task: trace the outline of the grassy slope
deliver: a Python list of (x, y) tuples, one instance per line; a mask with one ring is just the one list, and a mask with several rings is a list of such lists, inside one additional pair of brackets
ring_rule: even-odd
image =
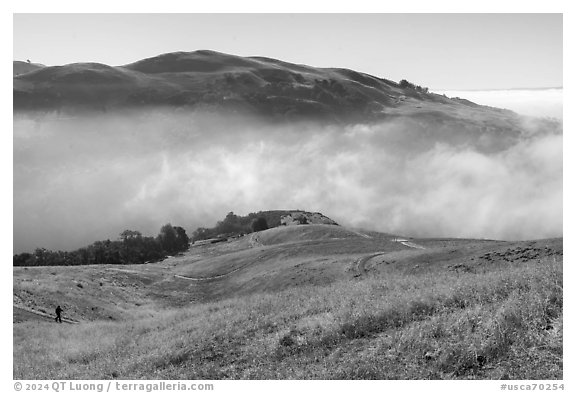
[[(14, 295), (29, 301), (30, 308), (39, 306), (32, 301), (43, 292), (48, 298), (70, 284), (71, 272), (85, 281), (83, 287), (67, 298), (69, 310), (85, 310), (70, 316), (86, 321), (77, 325), (59, 325), (34, 318), (14, 325), (14, 378), (124, 378), (394, 378), (477, 378), (554, 379), (562, 377), (562, 239), (514, 243), (461, 240), (414, 240), (428, 249), (410, 249), (385, 236), (366, 238), (351, 232), (325, 233), (318, 227), (260, 232), (256, 243), (250, 236), (230, 243), (194, 248), (187, 255), (155, 264), (132, 266), (67, 268), (55, 276), (53, 268), (15, 269)], [(174, 278), (174, 274), (205, 277), (231, 269), (240, 261), (250, 265), (224, 278), (199, 282)], [(365, 262), (367, 271), (359, 276), (351, 272), (355, 260), (374, 251), (390, 251)], [(82, 306), (85, 302), (99, 302), (102, 314)], [(118, 321), (106, 321), (112, 311)], [(92, 277), (100, 277), (102, 288)]]
[(196, 107), (230, 108), (235, 112), (257, 114), (267, 117), (273, 114), (281, 119), (285, 116), (306, 119), (356, 119), (364, 122), (370, 119), (402, 117), (415, 120), (413, 126), (417, 128), (423, 121), (430, 124), (456, 123), (457, 128), (465, 130), (467, 125), (477, 131), (497, 129), (518, 132), (521, 126), (518, 116), (510, 112), (481, 106), (401, 87), (394, 82), (350, 70), (331, 68), (317, 68), (258, 57), (242, 57), (210, 51), (169, 53), (122, 66), (113, 67), (95, 63), (76, 63), (63, 66), (47, 67), (14, 77), (14, 110), (68, 110), (74, 114), (76, 110), (110, 111), (114, 109), (164, 107)]

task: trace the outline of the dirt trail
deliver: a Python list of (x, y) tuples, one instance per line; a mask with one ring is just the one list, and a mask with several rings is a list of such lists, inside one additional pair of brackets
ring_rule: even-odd
[(249, 242), (250, 247), (262, 247), (263, 245), (259, 240), (259, 238), (256, 232), (250, 235)]
[[(42, 318), (43, 319), (54, 321), (55, 317), (51, 315), (42, 312), (26, 307), (21, 306), (13, 305), (13, 314), (18, 314), (16, 313), (24, 314), (28, 313), (33, 314)], [(61, 318), (63, 323), (73, 324), (77, 324), (80, 322), (78, 321), (73, 320), (63, 317)]]
[(356, 230), (350, 229), (348, 229), (352, 232), (364, 238), (371, 239), (372, 239), (372, 236), (369, 235)]
[(367, 255), (363, 256), (353, 261), (352, 266), (351, 264), (350, 270), (354, 273), (354, 277), (358, 277), (364, 273), (368, 272), (367, 271), (365, 267), (366, 263), (371, 259), (377, 256), (382, 255), (388, 253), (386, 252), (377, 252)]
[(224, 274), (214, 276), (206, 277), (191, 277), (179, 275), (174, 275), (174, 277), (187, 280), (196, 281), (206, 281), (220, 278), (225, 277), (234, 273), (244, 268), (249, 265), (244, 265)]
[[(351, 265), (350, 270), (354, 273), (354, 277), (358, 277), (367, 272), (365, 266), (368, 261), (375, 257), (389, 253), (389, 251), (382, 251), (363, 256), (353, 261)], [(398, 242), (408, 247), (418, 249), (426, 249), (425, 247), (409, 241), (407, 239), (397, 238), (392, 241)], [(363, 236), (370, 236), (357, 233)]]
[(408, 247), (419, 249), (426, 249), (426, 247), (425, 247), (409, 241), (407, 239), (403, 239), (399, 238), (394, 240), (396, 242), (398, 242)]
[(141, 272), (134, 270), (127, 269), (115, 268), (108, 268), (105, 270), (112, 271), (116, 271), (126, 273), (136, 274), (140, 274)]

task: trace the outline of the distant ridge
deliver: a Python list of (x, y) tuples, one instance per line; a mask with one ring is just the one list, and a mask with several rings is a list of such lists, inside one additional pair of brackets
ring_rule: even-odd
[[(515, 114), (448, 98), (406, 81), (397, 82), (348, 69), (336, 68), (320, 68), (286, 62), (261, 56), (244, 57), (207, 50), (167, 53), (121, 66), (112, 66), (96, 63), (75, 63), (62, 66), (42, 67), (30, 66), (31, 71), (13, 76), (14, 111), (56, 111), (74, 115), (89, 112), (104, 113), (115, 110), (156, 108), (246, 114), (276, 121), (315, 120), (326, 122), (369, 122), (397, 116), (432, 116), (443, 121), (450, 119), (472, 121), (496, 127), (510, 124), (515, 118)], [(507, 118), (502, 121), (503, 112)]]

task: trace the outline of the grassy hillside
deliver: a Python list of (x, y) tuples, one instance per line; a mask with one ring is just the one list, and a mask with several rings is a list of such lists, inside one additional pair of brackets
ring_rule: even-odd
[(274, 293), (262, 294), (156, 313), (151, 317), (121, 322), (96, 322), (91, 324), (48, 326), (43, 321), (15, 325), (15, 352), (14, 377), (18, 379), (107, 378), (219, 379), (224, 378), (305, 378), (416, 379), (467, 378), (553, 379), (562, 378), (562, 288), (561, 263), (548, 260), (482, 274), (464, 275), (454, 272), (438, 272), (432, 276), (390, 275), (386, 281), (375, 278), (354, 282), (343, 282), (325, 287), (310, 286)]
[(464, 120), (480, 129), (507, 129), (516, 130), (522, 127), (519, 117), (512, 112), (483, 106), (431, 93), (406, 81), (400, 83), (347, 69), (323, 68), (294, 64), (263, 57), (243, 57), (205, 50), (191, 52), (177, 52), (164, 54), (122, 66), (111, 66), (94, 63), (78, 63), (44, 68), (15, 76), (13, 90), (15, 111), (56, 111), (70, 115), (89, 112), (104, 113), (121, 110), (154, 108), (217, 111), (221, 113), (249, 114), (275, 121), (314, 120), (333, 122), (367, 122), (405, 116), (416, 117), (416, 124), (431, 117), (439, 122)]
[[(181, 379), (274, 378), (433, 379), (562, 379), (562, 239), (514, 243), (457, 239), (406, 239), (377, 233), (357, 232), (334, 226), (315, 225), (271, 229), (228, 242), (194, 247), (185, 255), (148, 265), (14, 268), (15, 323), (14, 328), (14, 379), (176, 378)], [(50, 313), (54, 304), (62, 304), (65, 317), (79, 324), (57, 324), (37, 312)]]

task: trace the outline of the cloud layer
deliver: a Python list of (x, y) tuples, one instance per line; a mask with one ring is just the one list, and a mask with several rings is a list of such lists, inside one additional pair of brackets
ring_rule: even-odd
[(458, 129), (416, 130), (411, 122), (398, 120), (371, 126), (323, 126), (307, 123), (278, 126), (243, 119), (193, 114), (168, 114), (160, 110), (155, 112), (95, 116), (81, 119), (15, 117), (14, 126), (14, 252), (32, 251), (36, 247), (55, 249), (73, 249), (100, 239), (116, 238), (123, 229), (136, 229), (152, 236), (167, 221), (191, 231), (200, 226), (212, 226), (230, 210), (238, 214), (271, 209), (301, 209), (321, 212), (342, 224), (410, 236), (438, 236), (513, 239), (543, 238), (562, 235), (562, 135), (557, 133), (518, 136), (489, 151), (482, 149), (479, 136), (455, 138)]
[(532, 90), (528, 89), (508, 90), (465, 91), (439, 91), (438, 94), (445, 94), (449, 97), (457, 97), (464, 98), (476, 103), (495, 107), (509, 109), (524, 115), (538, 117), (553, 117), (559, 119), (563, 118), (563, 88), (552, 88), (550, 89)]

